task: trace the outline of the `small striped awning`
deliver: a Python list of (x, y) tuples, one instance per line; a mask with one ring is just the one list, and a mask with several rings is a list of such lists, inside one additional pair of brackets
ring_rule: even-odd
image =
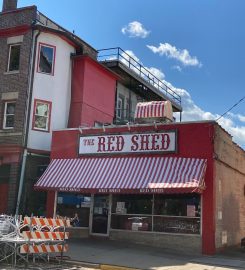
[(107, 157), (67, 159), (53, 159), (50, 164), (35, 186), (36, 189), (52, 190), (73, 192), (96, 193), (185, 193), (196, 192), (200, 193), (205, 188), (204, 179), (206, 168), (206, 159), (186, 158), (162, 157), (163, 156), (153, 157)]
[(145, 102), (137, 103), (135, 113), (135, 119), (156, 118), (167, 118), (171, 120), (173, 119), (172, 105), (170, 101), (152, 101), (150, 102)]

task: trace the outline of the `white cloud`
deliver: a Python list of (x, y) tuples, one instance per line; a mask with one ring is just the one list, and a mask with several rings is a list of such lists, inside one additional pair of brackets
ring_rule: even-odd
[(172, 66), (172, 69), (174, 69), (180, 72), (182, 71), (182, 69), (179, 65), (176, 65)]
[(165, 78), (165, 75), (161, 70), (154, 67), (147, 68), (146, 66), (147, 71), (148, 69), (149, 71), (149, 72), (159, 79), (162, 80)]
[[(161, 70), (154, 67), (148, 67), (144, 66), (142, 62), (140, 60), (134, 53), (134, 52), (130, 50), (126, 50), (125, 53), (122, 53), (122, 58), (120, 59), (124, 64), (128, 66), (130, 60), (130, 68), (136, 72), (138, 75), (140, 72), (140, 71), (145, 75), (145, 79), (147, 80), (149, 79), (153, 79), (154, 76), (161, 80), (165, 79), (165, 75)], [(144, 70), (140, 67), (142, 67), (146, 70)]]
[(230, 115), (229, 116), (240, 121), (241, 122), (245, 122), (245, 115), (237, 114), (235, 114), (230, 112), (226, 114)]
[[(155, 76), (179, 95), (181, 96), (182, 105), (183, 109), (182, 116), (182, 121), (187, 121), (216, 120), (220, 115), (211, 112), (207, 112), (203, 110), (198, 106), (194, 102), (189, 92), (184, 89), (174, 87), (173, 85), (164, 79), (165, 77), (164, 73), (161, 70), (154, 67), (147, 68), (147, 67), (143, 65), (139, 58), (135, 55), (133, 51), (127, 50), (122, 56), (124, 57), (120, 60), (128, 66), (129, 58), (131, 63), (131, 68), (139, 75), (139, 65), (141, 65), (148, 70)], [(245, 116), (238, 114), (228, 113), (226, 116), (221, 118), (218, 122), (225, 130), (233, 136), (233, 140), (238, 144), (245, 147), (245, 126), (244, 124), (245, 120)], [(148, 74), (145, 78), (146, 79), (152, 78)], [(174, 116), (179, 117), (179, 113)], [(237, 120), (239, 121), (234, 121), (234, 119)]]
[(238, 115), (237, 114), (238, 118), (241, 122), (245, 122), (245, 116), (243, 116), (239, 114)]
[(129, 50), (126, 50), (125, 53), (122, 53), (123, 58), (125, 58), (125, 60), (129, 61), (130, 58), (134, 58), (132, 59), (134, 60), (140, 64), (143, 64), (139, 61), (141, 60), (135, 55), (133, 51)]
[(162, 56), (163, 55), (167, 56), (168, 58), (172, 58), (177, 60), (183, 64), (185, 66), (196, 66), (201, 67), (202, 65), (200, 61), (198, 60), (196, 56), (191, 56), (188, 51), (187, 49), (178, 49), (174, 46), (168, 43), (160, 43), (159, 47), (156, 47), (152, 45), (147, 45), (147, 46), (153, 53), (157, 53)]
[(141, 23), (137, 21), (132, 21), (134, 22), (131, 22), (126, 26), (121, 29), (122, 33), (124, 34), (128, 34), (130, 38), (131, 37), (136, 37), (145, 38), (149, 35), (150, 31), (146, 30)]
[[(195, 104), (190, 95), (187, 91), (183, 89), (177, 88), (173, 86), (167, 82), (164, 82), (170, 87), (181, 96), (182, 102), (183, 111), (182, 114), (182, 121), (208, 120), (215, 120), (220, 117), (220, 115), (202, 110), (200, 107)], [(230, 114), (226, 114), (228, 115), (223, 117), (217, 122), (233, 137), (234, 142), (235, 142), (241, 146), (245, 147), (245, 127), (244, 123), (239, 123), (226, 116), (230, 116)], [(232, 114), (234, 119), (235, 118), (240, 119), (242, 115), (236, 114)]]

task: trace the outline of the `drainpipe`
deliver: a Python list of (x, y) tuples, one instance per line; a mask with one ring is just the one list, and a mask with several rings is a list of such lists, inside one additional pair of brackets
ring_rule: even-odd
[[(23, 141), (24, 151), (22, 160), (21, 171), (20, 179), (19, 184), (18, 194), (16, 206), (15, 216), (19, 216), (19, 210), (22, 193), (24, 181), (26, 162), (28, 154), (27, 148), (28, 134), (30, 119), (29, 121), (30, 115), (32, 96), (33, 84), (34, 72), (35, 68), (34, 68), (36, 52), (36, 46), (38, 37), (40, 34), (40, 30), (36, 35), (34, 39), (33, 45), (31, 51), (31, 53), (29, 79), (28, 96), (27, 100), (25, 116), (26, 116), (24, 131)], [(33, 32), (34, 34), (34, 30), (32, 30)]]
[(24, 152), (22, 160), (21, 173), (19, 187), (17, 200), (16, 209), (15, 215), (18, 216), (19, 212), (19, 209), (22, 192), (24, 179), (25, 170), (27, 155), (27, 149), (24, 149)]
[(58, 193), (59, 192), (55, 191), (55, 195), (53, 209), (53, 218), (56, 218), (57, 205), (57, 201), (58, 195), (57, 197)]

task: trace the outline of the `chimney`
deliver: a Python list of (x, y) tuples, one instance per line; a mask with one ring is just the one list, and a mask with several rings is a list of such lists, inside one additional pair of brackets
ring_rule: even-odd
[(12, 11), (13, 10), (17, 9), (17, 1), (19, 0), (3, 0), (2, 12)]

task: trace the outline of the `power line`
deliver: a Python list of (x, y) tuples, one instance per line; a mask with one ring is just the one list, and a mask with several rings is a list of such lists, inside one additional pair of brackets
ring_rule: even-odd
[(214, 121), (218, 121), (220, 119), (229, 112), (240, 103), (245, 99), (245, 96), (242, 98), (229, 109), (219, 117)]

